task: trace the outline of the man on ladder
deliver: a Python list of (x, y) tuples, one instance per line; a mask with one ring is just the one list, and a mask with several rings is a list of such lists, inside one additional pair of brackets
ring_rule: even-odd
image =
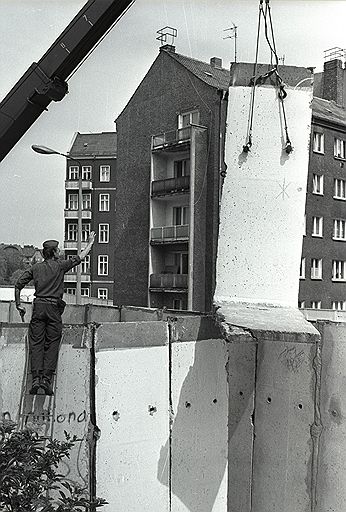
[(22, 317), (26, 311), (20, 301), (20, 291), (32, 280), (34, 281), (35, 293), (32, 316), (29, 326), (29, 353), (32, 378), (32, 386), (29, 394), (36, 394), (41, 387), (47, 395), (53, 395), (52, 378), (56, 368), (62, 332), (62, 321), (61, 317), (66, 304), (62, 299), (64, 291), (64, 274), (79, 264), (89, 254), (95, 239), (95, 232), (91, 232), (87, 245), (81, 253), (66, 260), (59, 259), (60, 252), (57, 240), (48, 240), (43, 243), (43, 253), (44, 261), (33, 265), (30, 269), (24, 271), (15, 284), (15, 300), (17, 309)]

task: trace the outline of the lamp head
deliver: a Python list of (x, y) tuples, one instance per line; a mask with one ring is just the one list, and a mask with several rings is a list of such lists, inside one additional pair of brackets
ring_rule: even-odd
[(57, 151), (53, 149), (49, 148), (45, 146), (37, 145), (32, 145), (31, 147), (34, 152), (41, 154), (47, 154), (47, 155), (51, 154), (55, 154), (59, 155), (60, 153)]

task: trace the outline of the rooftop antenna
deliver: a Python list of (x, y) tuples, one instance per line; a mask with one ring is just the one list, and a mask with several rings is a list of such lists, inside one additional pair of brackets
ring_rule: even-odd
[(175, 39), (177, 36), (177, 29), (167, 26), (166, 27), (159, 29), (156, 33), (159, 35), (155, 38), (161, 42), (161, 46), (165, 44), (170, 44), (168, 45), (174, 46)]
[(227, 32), (228, 30), (228, 35), (225, 35), (227, 36), (222, 38), (224, 39), (233, 39), (235, 40), (234, 49), (234, 62), (237, 62), (237, 28), (238, 28), (232, 21), (232, 25), (234, 26), (224, 29), (223, 32)]

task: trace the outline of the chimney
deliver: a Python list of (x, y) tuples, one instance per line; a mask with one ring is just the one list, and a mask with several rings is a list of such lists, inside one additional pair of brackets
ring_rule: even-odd
[(210, 63), (211, 67), (221, 69), (222, 67), (222, 59), (217, 57), (213, 57), (210, 59)]
[(346, 106), (346, 70), (343, 66), (341, 59), (335, 59), (324, 62), (324, 67), (322, 87), (322, 93), (323, 99), (336, 101), (335, 103), (345, 108)]
[(172, 52), (170, 53), (175, 53), (175, 47), (174, 45), (166, 44), (162, 46), (160, 46), (160, 52), (163, 51)]

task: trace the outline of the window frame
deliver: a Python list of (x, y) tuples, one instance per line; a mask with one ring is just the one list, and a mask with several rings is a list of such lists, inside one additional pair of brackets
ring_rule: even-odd
[[(191, 124), (199, 124), (200, 120), (200, 113), (198, 109), (192, 109), (179, 113), (178, 118), (178, 129), (182, 129), (191, 126)], [(189, 120), (188, 124), (184, 126), (183, 123), (183, 117), (188, 115), (189, 116)], [(194, 117), (195, 114), (197, 118), (198, 119), (194, 121), (193, 117)]]
[[(109, 243), (109, 235), (110, 231), (109, 227), (110, 227), (109, 223), (99, 223), (98, 228), (99, 226), (98, 235), (98, 243), (107, 244)], [(101, 227), (105, 227), (107, 228), (106, 231), (103, 231), (103, 234), (107, 233), (106, 234), (106, 240), (102, 240), (101, 237), (102, 232)]]
[(321, 300), (316, 300), (318, 301), (311, 301), (310, 305), (311, 307), (311, 309), (321, 309)]
[(66, 294), (75, 296), (76, 294), (76, 288), (66, 288), (65, 292)]
[(312, 185), (312, 193), (316, 195), (324, 195), (324, 176), (323, 174), (319, 174), (313, 173), (312, 178), (313, 178)]
[(321, 216), (312, 216), (312, 229), (311, 236), (314, 237), (323, 238), (323, 217)]
[[(98, 288), (97, 291), (97, 298), (103, 300), (108, 300), (108, 288)], [(104, 294), (106, 295), (105, 297), (101, 297), (100, 294), (101, 291), (106, 293)]]
[[(110, 210), (110, 194), (108, 193), (100, 193), (99, 196), (99, 211), (102, 212), (109, 212)], [(106, 197), (107, 195), (107, 209), (101, 209), (102, 201), (103, 203), (102, 198)]]
[[(331, 309), (335, 311), (345, 311), (346, 309), (346, 301), (331, 301)], [(337, 306), (341, 305), (341, 308)]]
[[(335, 282), (346, 282), (346, 260), (334, 260), (333, 258), (332, 263), (332, 281)], [(337, 277), (338, 273), (342, 277)]]
[[(332, 239), (338, 241), (346, 241), (346, 219), (333, 219), (333, 234)], [(339, 233), (343, 231), (344, 235), (343, 237), (337, 236), (337, 231), (339, 231)], [(338, 223), (342, 225), (341, 226), (339, 225), (338, 227)]]
[[(311, 280), (322, 280), (323, 278), (323, 262), (322, 258), (311, 258), (311, 264), (310, 268), (311, 272)], [(317, 265), (314, 265), (313, 262), (317, 262)]]
[[(84, 297), (90, 297), (90, 288), (88, 288), (82, 287), (81, 290), (81, 296)], [(86, 292), (88, 293), (83, 293)]]
[[(346, 180), (341, 178), (334, 178), (334, 193), (333, 197), (334, 199), (343, 200), (345, 201), (346, 199)], [(342, 191), (344, 195), (337, 195), (338, 191), (338, 187)], [(337, 186), (340, 185), (339, 187)]]
[[(86, 193), (83, 193), (82, 196), (82, 210), (91, 210), (92, 202), (91, 204), (92, 199), (91, 194), (90, 192)], [(88, 206), (85, 206), (86, 205)]]
[(301, 258), (300, 268), (299, 279), (303, 280), (304, 279), (306, 278), (306, 258), (304, 257)]
[[(78, 224), (76, 223), (68, 223), (67, 226), (67, 231), (66, 233), (67, 237), (66, 241), (77, 241), (78, 237)], [(71, 237), (71, 232), (76, 236)], [(75, 229), (70, 229), (73, 227)]]
[[(98, 262), (97, 266), (98, 270), (98, 276), (108, 276), (109, 274), (109, 257), (108, 255), (104, 255), (100, 254), (102, 255), (98, 255)], [(102, 272), (101, 274), (101, 265), (105, 265), (105, 272)], [(105, 258), (105, 260), (101, 262), (101, 258)]]
[[(102, 182), (110, 182), (111, 166), (109, 165), (100, 165), (99, 172), (99, 181)], [(106, 170), (104, 176), (104, 170)]]
[(345, 160), (346, 150), (346, 141), (343, 139), (342, 139), (335, 137), (334, 140), (334, 158)]
[(79, 179), (79, 166), (74, 165), (70, 165), (72, 166), (69, 166), (69, 171), (68, 175), (69, 177), (68, 179), (72, 181), (75, 181)]
[[(312, 149), (314, 153), (320, 154), (324, 154), (324, 133), (322, 132), (317, 131), (313, 131), (313, 136)], [(319, 138), (320, 136), (320, 140), (318, 140)]]
[(91, 181), (92, 179), (92, 166), (88, 165), (86, 166), (82, 166), (82, 181)]
[[(78, 194), (72, 193), (74, 194), (68, 194), (67, 199), (67, 210), (76, 211), (78, 210), (79, 206)], [(71, 198), (73, 197), (77, 198), (72, 202), (76, 204), (76, 207), (74, 208), (71, 207)]]

